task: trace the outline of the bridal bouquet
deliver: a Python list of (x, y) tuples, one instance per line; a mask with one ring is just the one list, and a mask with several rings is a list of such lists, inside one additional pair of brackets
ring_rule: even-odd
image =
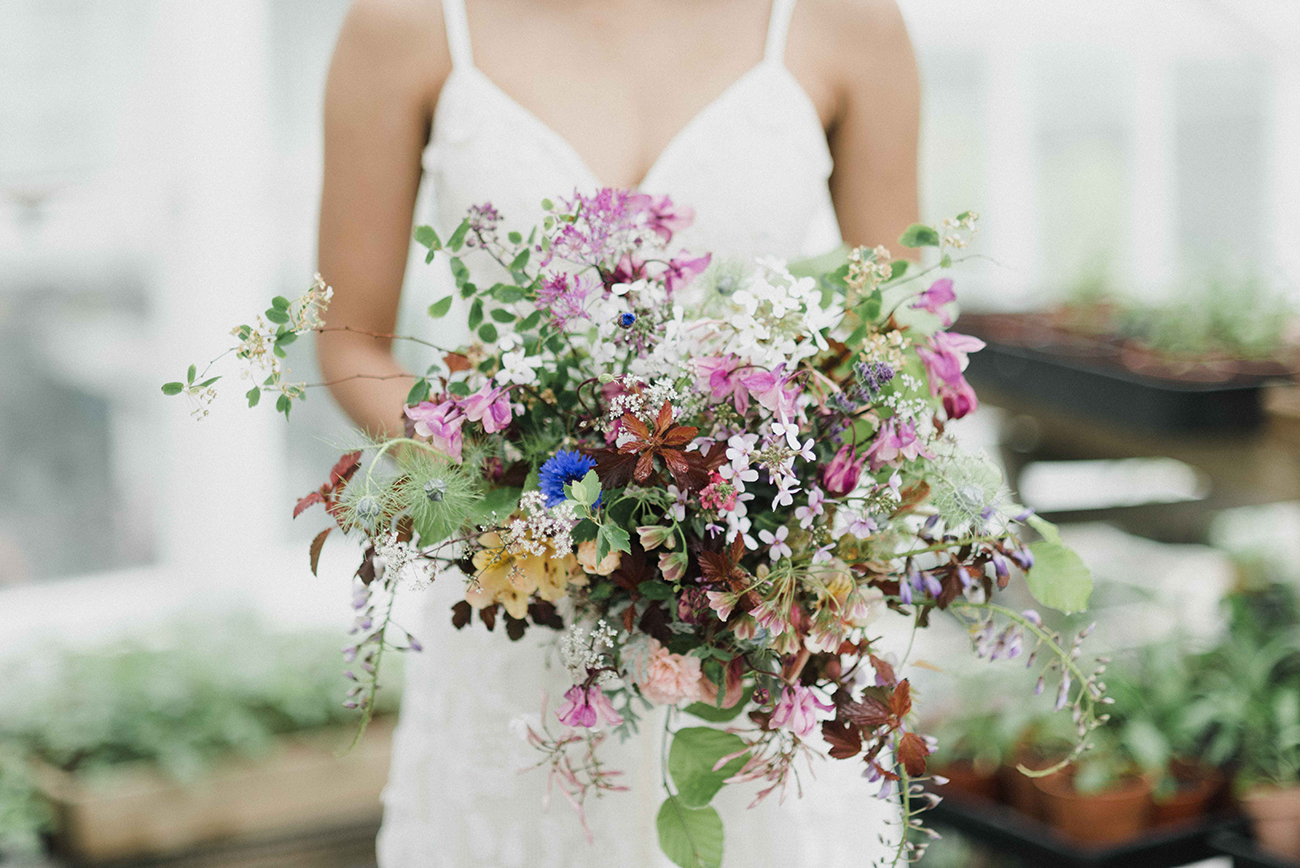
[[(968, 625), (976, 655), (993, 659), (1023, 656), (1074, 713), (1081, 741), (1105, 718), (1099, 673), (1081, 670), (1078, 645), (1047, 629), (1038, 614), (996, 604), (998, 591), (1021, 579), (1042, 604), (1069, 612), (1085, 607), (1092, 579), (1052, 526), (1011, 502), (995, 465), (960, 448), (945, 427), (978, 405), (962, 370), (982, 342), (948, 330), (954, 284), (942, 274), (974, 232), (974, 214), (906, 231), (903, 246), (933, 248), (934, 266), (921, 270), (877, 247), (792, 266), (775, 258), (727, 262), (672, 244), (693, 213), (665, 198), (608, 189), (543, 205), (546, 217), (531, 233), (507, 232), (491, 205), (477, 206), (445, 241), (427, 226), (415, 232), (430, 258), (446, 256), (458, 291), (428, 308), (435, 319), (462, 308), (472, 338), (461, 347), (437, 347), (442, 360), (415, 381), (405, 408), (407, 436), (373, 442), (341, 458), (322, 487), (299, 501), (294, 515), (319, 503), (334, 521), (310, 546), (313, 571), (326, 538), (335, 528), (361, 539), (364, 551), (356, 582), (351, 705), (370, 710), (384, 652), (420, 648), (417, 640), (390, 622), (393, 594), (438, 580), (466, 584), (450, 615), (455, 628), (494, 629), (517, 641), (530, 629), (550, 629), (572, 681), (557, 707), (522, 728), (559, 790), (579, 809), (590, 794), (619, 787), (595, 753), (609, 733), (632, 736), (649, 706), (670, 706), (665, 795), (657, 826), (664, 852), (681, 867), (720, 865), (724, 827), (710, 801), (723, 785), (757, 782), (757, 801), (797, 781), (797, 762), (828, 747), (831, 758), (858, 764), (880, 794), (904, 805), (898, 859), (914, 859), (924, 850), (917, 815), (933, 799), (920, 788), (933, 742), (916, 729), (906, 647), (888, 647), (872, 626), (887, 608), (924, 627), (941, 611)], [(276, 298), (257, 324), (238, 327), (234, 352), (262, 379), (246, 394), (251, 405), (271, 391), (284, 414), (306, 391), (283, 370), (284, 347), (305, 332), (330, 330), (323, 315), (332, 291), (319, 280), (299, 299)], [(186, 380), (163, 387), (206, 402), (216, 380), (191, 369)], [(1040, 539), (1027, 545), (1019, 536), (1028, 524)]]

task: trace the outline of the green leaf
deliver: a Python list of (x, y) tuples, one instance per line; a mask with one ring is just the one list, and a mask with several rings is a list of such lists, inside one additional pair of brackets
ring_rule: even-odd
[(492, 318), (500, 323), (509, 323), (517, 320), (517, 315), (510, 311), (499, 308), (493, 308), (490, 313)]
[(548, 198), (544, 198), (541, 203), (543, 210), (549, 211), (553, 210), (554, 206), (553, 202)]
[(901, 245), (910, 248), (916, 248), (925, 246), (940, 247), (940, 235), (933, 227), (918, 223), (915, 223), (908, 227), (899, 239)]
[(459, 257), (451, 257), (450, 262), (450, 268), (457, 286), (462, 288), (469, 279), (470, 275), (468, 268)]
[(173, 396), (181, 393), (185, 389), (185, 384), (180, 382), (170, 382), (165, 384), (161, 387), (164, 395)]
[(469, 222), (466, 218), (460, 224), (447, 241), (447, 247), (454, 251), (459, 251), (463, 245), (466, 235), (469, 230)]
[(471, 392), (469, 385), (463, 381), (457, 381), (450, 384), (447, 388), (448, 392), (458, 397), (467, 397)]
[(535, 328), (540, 321), (542, 315), (540, 310), (535, 310), (526, 317), (523, 321), (519, 323), (518, 330), (523, 331), (527, 331)]
[(221, 379), (221, 377), (219, 376), (209, 378), (198, 384), (197, 388), (202, 389), (206, 389)]
[(287, 312), (274, 308), (270, 308), (265, 311), (265, 315), (268, 321), (278, 324), (284, 324), (288, 322), (289, 318)]
[(575, 543), (579, 543), (588, 541), (595, 540), (598, 532), (598, 527), (594, 522), (589, 519), (584, 518), (576, 525), (571, 534), (571, 537)]
[(530, 256), (530, 250), (525, 247), (514, 259), (510, 264), (510, 270), (513, 272), (521, 271), (527, 266)]
[(489, 523), (505, 519), (515, 510), (522, 492), (520, 488), (503, 487), (489, 490), (479, 502), (471, 515), (471, 519), (480, 523)]
[(481, 299), (475, 299), (471, 306), (468, 316), (468, 326), (471, 330), (476, 329), (483, 320), (484, 312), (482, 301)]
[(421, 378), (414, 383), (407, 396), (405, 403), (407, 405), (413, 405), (418, 404), (428, 399), (430, 392), (430, 384), (427, 379)]
[(466, 281), (460, 288), (460, 296), (467, 299), (475, 295), (478, 291), (477, 286), (471, 282)]
[(287, 395), (281, 394), (276, 403), (276, 411), (284, 414), (288, 419), (292, 404), (291, 400)]
[(1068, 614), (1086, 609), (1093, 585), (1091, 573), (1076, 552), (1057, 541), (1045, 539), (1031, 544), (1029, 548), (1034, 557), (1034, 565), (1026, 574), (1026, 580), (1031, 593), (1040, 603)]
[(597, 536), (597, 561), (602, 560), (611, 550), (615, 550), (630, 553), (630, 536), (626, 530), (616, 524), (601, 524)]
[(753, 689), (748, 689), (741, 700), (729, 708), (723, 708), (712, 704), (701, 702), (695, 702), (685, 707), (684, 711), (704, 720), (717, 723), (730, 721), (739, 716), (745, 710)]
[(274, 308), (287, 311), (290, 307), (290, 303), (288, 299), (282, 296), (275, 296), (272, 300), (272, 305)]
[(277, 345), (286, 346), (297, 340), (298, 334), (292, 331), (285, 331), (277, 334), (275, 341)]
[(196, 378), (197, 372), (196, 365), (192, 364), (188, 367), (186, 383), (192, 384)]
[(428, 309), (429, 316), (433, 318), (440, 318), (446, 315), (449, 311), (453, 301), (453, 296), (449, 295), (431, 305)]
[(745, 750), (747, 744), (738, 735), (709, 727), (691, 727), (678, 730), (673, 736), (668, 759), (668, 770), (678, 791), (678, 796), (689, 808), (706, 806), (721, 788), (726, 778), (738, 772), (745, 762), (744, 756), (738, 757), (717, 771), (713, 770), (714, 765), (725, 756)]
[(257, 406), (260, 400), (261, 394), (261, 389), (258, 387), (254, 387), (245, 394), (250, 408)]
[(516, 231), (510, 231), (507, 236), (508, 239), (511, 244), (520, 244), (523, 238), (522, 234)]
[(485, 323), (479, 328), (478, 333), (481, 339), (486, 343), (494, 343), (498, 337), (498, 333), (496, 327), (490, 323)]
[(941, 259), (940, 263), (940, 267), (946, 269), (952, 267), (952, 259), (951, 255), (945, 253)]
[(675, 593), (673, 586), (669, 582), (654, 580), (641, 582), (637, 587), (642, 596), (649, 600), (664, 601), (674, 599)]
[(866, 322), (873, 322), (880, 316), (882, 308), (882, 293), (878, 286), (864, 299), (859, 304), (857, 310), (860, 319)]
[(886, 282), (891, 282), (899, 279), (904, 276), (908, 269), (910, 264), (908, 260), (901, 259), (892, 261), (890, 275)]
[(432, 252), (441, 248), (442, 244), (440, 239), (433, 227), (426, 225), (416, 226), (414, 233), (414, 240), (418, 243), (427, 248)]
[(720, 868), (723, 853), (724, 835), (722, 821), (714, 808), (688, 808), (678, 799), (670, 796), (662, 805), (656, 820), (660, 846), (666, 856), (681, 868)]

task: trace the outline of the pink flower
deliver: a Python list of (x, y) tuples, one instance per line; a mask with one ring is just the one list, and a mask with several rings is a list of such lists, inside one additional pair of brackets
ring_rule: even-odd
[(405, 415), (413, 421), (416, 435), (428, 437), (434, 446), (445, 453), (457, 463), (461, 463), (463, 439), (461, 429), (466, 417), (454, 401), (447, 401), (437, 404), (425, 401), (417, 405), (405, 407)]
[(723, 592), (710, 590), (706, 592), (709, 606), (717, 613), (719, 619), (726, 621), (731, 615), (738, 600), (736, 594), (729, 592)]
[(822, 476), (822, 485), (831, 497), (840, 498), (845, 497), (856, 488), (867, 456), (859, 458), (856, 451), (856, 446), (852, 444), (845, 444), (837, 452), (828, 465), (824, 468)]
[(490, 383), (477, 392), (464, 399), (460, 404), (468, 421), (482, 422), (484, 429), (487, 433), (496, 433), (507, 428), (512, 418), (512, 410), (509, 400), (508, 392), (502, 388), (493, 388)]
[(807, 505), (799, 507), (795, 510), (795, 517), (800, 520), (800, 526), (805, 529), (811, 527), (816, 517), (824, 514), (824, 495), (820, 487), (814, 486), (809, 493)]
[(712, 254), (707, 254), (701, 257), (691, 259), (677, 258), (670, 260), (664, 275), (666, 288), (670, 294), (690, 283), (709, 266)]
[(648, 222), (650, 227), (659, 237), (665, 246), (671, 242), (674, 233), (688, 228), (694, 221), (694, 210), (689, 207), (675, 205), (669, 196), (665, 195), (656, 201), (653, 197), (645, 196), (648, 201), (645, 208), (649, 216)]
[(593, 286), (592, 282), (583, 275), (572, 278), (568, 273), (560, 272), (544, 278), (536, 293), (536, 308), (550, 314), (551, 324), (556, 328), (564, 328), (567, 323), (574, 319), (591, 319), (585, 308), (585, 301)]
[(942, 278), (935, 281), (929, 288), (919, 295), (917, 299), (910, 307), (914, 309), (923, 309), (940, 317), (942, 323), (945, 328), (952, 324), (952, 318), (946, 311), (942, 309), (944, 305), (954, 301), (956, 297), (953, 291), (953, 280), (946, 278)]
[(793, 376), (784, 374), (785, 363), (781, 363), (773, 371), (759, 370), (751, 371), (743, 375), (740, 380), (757, 401), (765, 408), (772, 412), (782, 421), (787, 421), (793, 418), (796, 410), (796, 403), (799, 393), (798, 388), (790, 385)]
[(900, 459), (915, 460), (920, 457), (931, 459), (936, 457), (927, 450), (916, 434), (915, 420), (909, 419), (900, 425), (895, 417), (883, 422), (866, 454), (873, 472)]
[(609, 284), (632, 283), (645, 277), (644, 261), (633, 252), (628, 252), (623, 255), (616, 265), (609, 279)]
[(737, 368), (740, 367), (740, 360), (734, 356), (729, 355), (722, 357), (707, 357), (693, 360), (697, 374), (697, 382), (700, 387), (708, 390), (712, 402), (717, 403), (731, 397), (738, 412), (744, 414), (748, 410), (749, 392), (741, 377), (736, 375)]
[(710, 700), (702, 683), (701, 663), (698, 658), (671, 653), (652, 637), (644, 649), (637, 657), (632, 668), (632, 678), (646, 699), (653, 703), (672, 705), (684, 700), (697, 701)]
[(821, 702), (809, 687), (801, 685), (793, 685), (785, 687), (782, 697), (777, 703), (771, 718), (771, 726), (788, 729), (801, 738), (807, 738), (815, 729), (818, 722), (816, 714), (817, 710), (829, 712), (835, 709), (834, 704)]
[(985, 345), (983, 341), (971, 336), (941, 331), (930, 337), (928, 347), (917, 347), (917, 352), (926, 368), (929, 376), (931, 393), (942, 398), (949, 419), (956, 419), (966, 415), (979, 406), (974, 392), (962, 375), (969, 362), (968, 354), (982, 349)]
[(566, 726), (592, 728), (602, 721), (609, 726), (618, 726), (624, 722), (597, 684), (593, 684), (586, 688), (576, 685), (570, 688), (565, 694), (566, 703), (556, 712), (560, 722)]

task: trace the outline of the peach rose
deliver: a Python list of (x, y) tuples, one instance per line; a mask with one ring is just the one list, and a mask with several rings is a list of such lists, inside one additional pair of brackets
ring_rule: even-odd
[(604, 558), (597, 562), (597, 543), (593, 540), (588, 540), (579, 544), (577, 558), (582, 567), (587, 573), (601, 576), (608, 576), (621, 565), (621, 552), (616, 549), (611, 549)]
[(652, 637), (634, 661), (632, 676), (644, 696), (653, 703), (671, 705), (687, 700), (712, 702), (717, 696), (707, 694), (706, 680), (701, 672), (701, 664), (698, 658), (671, 653)]

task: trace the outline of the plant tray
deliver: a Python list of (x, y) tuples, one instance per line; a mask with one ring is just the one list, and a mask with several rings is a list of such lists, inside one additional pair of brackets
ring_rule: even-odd
[(211, 843), (341, 827), (380, 816), (379, 795), (387, 779), (393, 721), (377, 718), (351, 753), (338, 755), (352, 733), (337, 729), (283, 736), (273, 754), (259, 760), (231, 760), (218, 765), (206, 778), (190, 783), (177, 783), (146, 763), (129, 763), (90, 780), (45, 765), (36, 770), (43, 790), (55, 809), (57, 831), (51, 840), (54, 852), (74, 865), (96, 865), (131, 858), (173, 854)]
[(967, 376), (977, 390), (983, 387), (1078, 415), (1085, 415), (1136, 429), (1186, 433), (1242, 433), (1258, 429), (1265, 420), (1263, 378), (1245, 378), (1222, 383), (1197, 383), (1148, 377), (1083, 357), (1072, 357), (1032, 348), (1000, 344), (986, 340), (986, 348), (971, 355)]
[(949, 796), (925, 815), (937, 825), (949, 827), (1000, 852), (1017, 856), (1028, 865), (1046, 868), (1172, 868), (1222, 854), (1209, 842), (1212, 835), (1241, 822), (1238, 814), (1210, 815), (1200, 822), (1149, 830), (1137, 838), (1114, 845), (1093, 846), (1061, 835), (1049, 826), (1001, 804)]
[(1210, 843), (1220, 854), (1231, 856), (1234, 868), (1300, 868), (1300, 862), (1269, 854), (1259, 849), (1253, 839), (1246, 834), (1243, 828), (1221, 830), (1210, 836)]

